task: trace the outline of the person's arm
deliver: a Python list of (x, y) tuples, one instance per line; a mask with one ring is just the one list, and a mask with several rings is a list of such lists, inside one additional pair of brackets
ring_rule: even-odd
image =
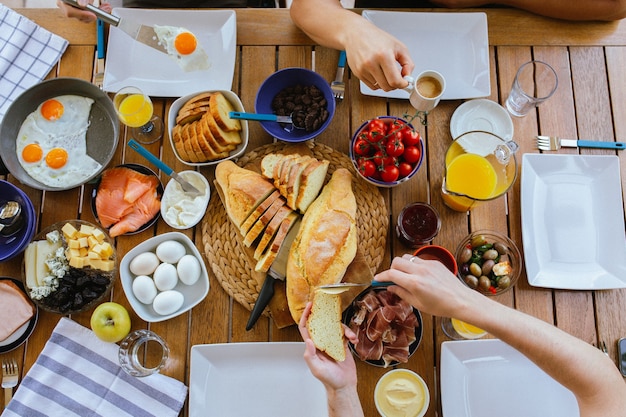
[[(312, 303), (308, 302), (299, 323), (299, 330), (305, 343), (305, 349), (304, 358), (313, 375), (322, 382), (326, 390), (328, 402), (329, 417), (364, 417), (357, 390), (357, 382), (356, 367), (353, 356), (349, 350), (346, 342), (345, 346), (346, 352), (346, 359), (342, 362), (337, 362), (316, 348), (305, 325), (311, 310)], [(353, 344), (358, 342), (356, 335), (349, 329), (344, 326), (346, 336)]]
[(489, 4), (500, 4), (525, 10), (537, 14), (545, 16), (568, 20), (583, 21), (601, 20), (606, 21), (619, 20), (626, 17), (626, 1), (622, 0), (581, 0), (574, 2), (567, 0), (497, 0), (493, 1), (477, 0), (432, 0), (433, 2), (442, 6), (453, 8), (480, 7)]
[(454, 317), (478, 326), (518, 350), (553, 378), (571, 391), (577, 397), (581, 417), (623, 416), (626, 412), (626, 386), (615, 364), (598, 349), (543, 321), (503, 305), (465, 286), (438, 261), (426, 261), (406, 255), (402, 258), (394, 259), (390, 270), (378, 274), (374, 279), (382, 281), (394, 281), (397, 285), (388, 288), (422, 311), (442, 317)]
[(394, 37), (352, 11), (343, 8), (338, 0), (294, 0), (290, 10), (291, 16), (296, 25), (317, 43), (328, 47), (346, 51), (347, 60), (352, 72), (369, 87), (373, 89), (381, 88), (386, 91), (405, 87), (409, 84), (403, 77), (411, 74), (414, 68), (414, 64), (405, 45)]

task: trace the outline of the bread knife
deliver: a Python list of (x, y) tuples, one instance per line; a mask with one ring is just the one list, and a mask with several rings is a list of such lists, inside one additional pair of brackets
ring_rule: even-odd
[(300, 227), (300, 219), (296, 219), (294, 223), (281, 245), (275, 260), (271, 265), (250, 315), (249, 319), (246, 325), (246, 330), (250, 330), (254, 325), (270, 301), (274, 294), (274, 285), (276, 280), (285, 280), (286, 276), (286, 270), (288, 257), (290, 249)]
[(103, 21), (121, 30), (137, 41), (153, 48), (160, 52), (167, 53), (164, 45), (160, 43), (152, 26), (144, 25), (132, 20), (115, 16), (106, 12), (91, 4), (88, 4), (84, 7), (79, 4), (77, 0), (61, 0), (65, 3), (73, 7), (90, 11)]

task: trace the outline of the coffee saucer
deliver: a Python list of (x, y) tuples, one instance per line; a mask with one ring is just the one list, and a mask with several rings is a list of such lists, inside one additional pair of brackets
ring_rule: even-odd
[(475, 99), (464, 102), (456, 109), (451, 118), (450, 125), (450, 129), (453, 139), (458, 137), (464, 133), (477, 130), (486, 131), (495, 134), (506, 141), (512, 140), (514, 128), (512, 120), (506, 109), (494, 101), (486, 99)]

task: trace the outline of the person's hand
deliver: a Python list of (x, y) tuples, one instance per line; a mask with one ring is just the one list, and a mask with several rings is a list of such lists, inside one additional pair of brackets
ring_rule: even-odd
[(483, 296), (475, 291), (468, 288), (440, 262), (433, 260), (426, 260), (407, 254), (393, 260), (390, 269), (376, 275), (374, 279), (381, 282), (391, 281), (397, 284), (387, 287), (388, 291), (393, 292), (419, 310), (429, 314), (445, 317), (456, 317), (458, 312), (463, 310), (468, 303), (477, 303)]
[[(299, 331), (305, 343), (305, 349), (304, 358), (313, 375), (323, 383), (327, 389), (332, 389), (338, 391), (348, 388), (352, 389), (357, 385), (356, 366), (353, 357), (345, 342), (346, 354), (346, 359), (342, 362), (338, 362), (316, 348), (312, 340), (306, 327), (306, 322), (311, 310), (312, 304), (310, 301), (305, 308), (299, 323)], [(348, 339), (354, 344), (358, 341), (356, 335), (348, 328), (344, 326), (345, 334)]]
[(412, 74), (414, 65), (406, 46), (392, 35), (378, 28), (371, 23), (363, 19), (358, 27), (354, 27), (345, 43), (346, 57), (352, 72), (371, 89), (382, 89), (386, 91), (407, 87), (408, 83), (403, 77)]
[[(57, 0), (57, 6), (63, 11), (64, 15), (71, 18), (75, 18), (83, 22), (88, 23), (93, 22), (98, 18), (95, 14), (89, 11), (77, 8), (69, 5), (60, 0)], [(108, 3), (101, 3), (100, 8), (108, 13), (111, 13), (112, 9), (111, 5)], [(80, 5), (84, 7), (88, 4), (93, 3), (93, 0), (77, 0)]]

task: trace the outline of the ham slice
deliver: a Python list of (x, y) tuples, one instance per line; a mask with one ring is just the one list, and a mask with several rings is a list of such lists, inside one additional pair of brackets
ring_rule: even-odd
[(25, 323), (33, 317), (35, 309), (31, 301), (25, 295), (17, 285), (11, 281), (3, 279), (0, 283), (0, 317), (3, 317), (0, 321), (0, 342), (5, 340), (10, 336)]

